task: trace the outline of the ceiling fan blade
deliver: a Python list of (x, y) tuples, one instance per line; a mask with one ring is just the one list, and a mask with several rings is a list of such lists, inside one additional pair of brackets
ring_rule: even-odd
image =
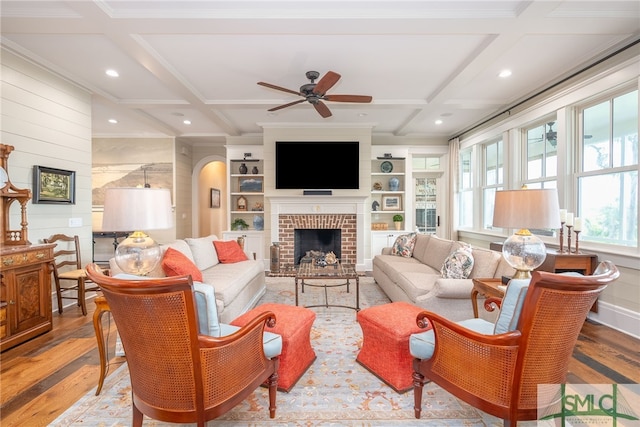
[(285, 104), (269, 109), (270, 112), (275, 111), (291, 106), (301, 103), (306, 101), (306, 99), (302, 99), (295, 101)]
[(300, 92), (292, 90), (278, 86), (268, 83), (264, 82), (259, 82), (256, 84), (263, 86), (277, 90), (285, 92), (296, 95), (301, 95)]
[(357, 95), (325, 95), (324, 98), (326, 101), (341, 102), (367, 103), (369, 103), (373, 100), (371, 96)]
[(328, 71), (317, 83), (313, 90), (314, 94), (323, 95), (332, 87), (336, 84), (341, 77), (340, 74), (336, 73), (332, 71)]
[(332, 116), (332, 114), (328, 107), (323, 102), (319, 101), (316, 103), (312, 104), (315, 108), (318, 113), (324, 118), (326, 118)]

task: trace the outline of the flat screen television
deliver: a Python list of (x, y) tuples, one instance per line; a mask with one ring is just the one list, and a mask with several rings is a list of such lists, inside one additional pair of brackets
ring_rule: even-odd
[(275, 141), (275, 189), (282, 189), (324, 190), (341, 189), (359, 189), (359, 141)]

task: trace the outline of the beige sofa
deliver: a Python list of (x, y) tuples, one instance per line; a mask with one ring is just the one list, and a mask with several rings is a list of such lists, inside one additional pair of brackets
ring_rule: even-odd
[[(448, 256), (455, 250), (461, 247), (461, 243), (425, 234), (417, 234), (413, 253), (408, 257), (391, 254), (391, 248), (383, 248), (382, 253), (373, 258), (373, 278), (392, 301), (404, 301), (419, 306), (457, 321), (473, 317), (473, 310), (470, 297), (473, 285), (472, 278), (511, 276), (516, 272), (504, 259), (500, 252), (472, 247), (473, 267), (467, 279), (442, 278), (441, 269)], [(478, 297), (479, 313), (484, 317), (492, 318), (495, 314), (491, 314), (482, 309), (482, 299)]]
[[(218, 239), (214, 234), (206, 237), (181, 239), (170, 243), (161, 245), (163, 252), (170, 247), (182, 253), (194, 263), (202, 273), (204, 283), (210, 285), (214, 288), (219, 322), (224, 323), (231, 323), (232, 320), (254, 307), (266, 291), (264, 265), (262, 261), (250, 260), (224, 264), (219, 262), (213, 241)], [(122, 272), (118, 267), (114, 259), (110, 259), (111, 274), (115, 275)], [(165, 275), (160, 264), (149, 276), (154, 277), (164, 277)]]

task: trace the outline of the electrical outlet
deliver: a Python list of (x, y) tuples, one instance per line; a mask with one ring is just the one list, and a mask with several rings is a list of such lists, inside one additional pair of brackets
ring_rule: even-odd
[(83, 223), (82, 218), (69, 218), (68, 222), (68, 226), (71, 227), (82, 227)]

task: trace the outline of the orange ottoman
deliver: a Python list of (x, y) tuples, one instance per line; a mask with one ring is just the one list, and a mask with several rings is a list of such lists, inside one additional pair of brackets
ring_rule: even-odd
[(272, 328), (266, 326), (265, 330), (282, 336), (282, 351), (279, 359), (278, 380), (278, 390), (289, 392), (295, 384), (311, 365), (317, 357), (311, 345), (310, 338), (311, 328), (316, 317), (315, 311), (302, 307), (271, 303), (267, 303), (258, 306), (233, 320), (231, 324), (237, 326), (242, 326), (247, 323), (258, 314), (267, 311), (272, 311), (276, 317), (276, 325)]
[(409, 336), (414, 333), (423, 332), (428, 329), (420, 329), (416, 323), (416, 316), (424, 309), (405, 302), (396, 302), (372, 307), (357, 312), (357, 320), (363, 332), (363, 343), (356, 360), (397, 392), (403, 393), (411, 389), (413, 384), (412, 376), (413, 372), (412, 362), (413, 358), (409, 351)]

